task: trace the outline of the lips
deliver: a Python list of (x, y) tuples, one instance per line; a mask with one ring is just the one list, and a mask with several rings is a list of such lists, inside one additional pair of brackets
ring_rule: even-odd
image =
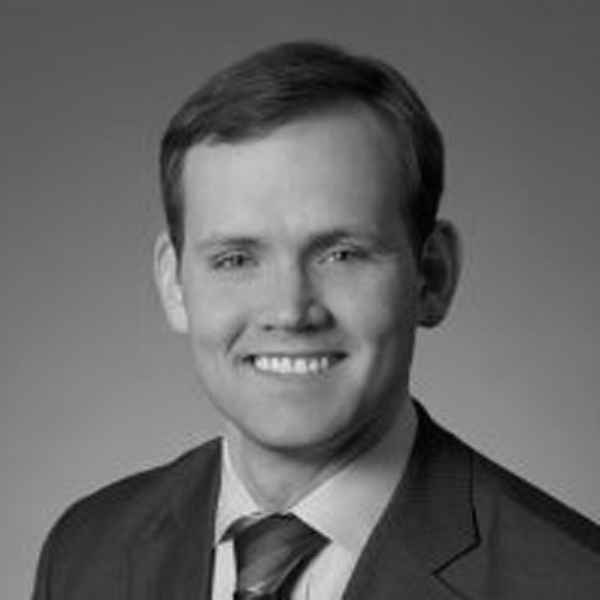
[(340, 353), (284, 354), (286, 353), (270, 354), (256, 354), (248, 357), (248, 361), (258, 372), (281, 375), (310, 376), (318, 375), (329, 370), (339, 363), (346, 356)]

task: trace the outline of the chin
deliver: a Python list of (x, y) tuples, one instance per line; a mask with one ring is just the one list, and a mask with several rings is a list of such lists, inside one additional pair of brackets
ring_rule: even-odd
[(260, 427), (245, 428), (245, 435), (263, 448), (287, 454), (305, 455), (314, 453), (329, 452), (342, 443), (345, 438), (355, 429), (352, 424), (342, 419), (330, 421), (324, 418), (318, 419), (314, 415), (311, 419), (293, 418), (284, 423), (271, 421), (266, 428), (263, 422)]

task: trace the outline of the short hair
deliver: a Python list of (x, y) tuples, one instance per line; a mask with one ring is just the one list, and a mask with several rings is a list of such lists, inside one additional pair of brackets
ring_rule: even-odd
[(359, 105), (367, 107), (379, 117), (397, 142), (399, 163), (405, 193), (401, 208), (406, 219), (413, 247), (417, 252), (434, 228), (444, 183), (444, 153), (442, 136), (419, 95), (398, 71), (380, 60), (352, 54), (337, 46), (326, 43), (309, 41), (284, 43), (258, 52), (216, 74), (187, 99), (170, 121), (161, 142), (160, 171), (162, 197), (170, 238), (179, 259), (183, 251), (185, 207), (181, 182), (186, 151), (200, 143), (236, 143), (265, 136), (282, 125), (320, 111), (346, 105)]

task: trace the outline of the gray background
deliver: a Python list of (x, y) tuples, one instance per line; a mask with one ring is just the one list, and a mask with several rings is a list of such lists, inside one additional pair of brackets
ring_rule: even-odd
[(38, 548), (51, 523), (68, 503), (108, 481), (172, 457), (218, 430), (218, 418), (195, 396), (186, 344), (167, 330), (151, 281), (152, 243), (162, 224), (156, 173), (157, 143), (166, 120), (184, 96), (212, 71), (265, 44), (298, 37), (324, 37), (390, 60), (406, 72), (425, 97), (446, 134), (449, 156), (445, 214), (457, 222), (465, 239), (466, 265), (455, 309), (441, 331), (423, 336), (416, 361), (415, 390), (436, 417), (482, 450), (547, 489), (595, 520), (600, 520), (599, 359), (598, 349), (600, 182), (599, 4), (594, 1), (318, 1), (158, 2), (24, 2), (0, 4), (0, 402), (0, 598), (27, 598)]

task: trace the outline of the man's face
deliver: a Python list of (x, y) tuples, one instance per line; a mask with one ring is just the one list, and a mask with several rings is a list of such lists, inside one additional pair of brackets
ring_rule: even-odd
[(187, 153), (183, 175), (183, 188), (186, 206), (185, 237), (179, 276), (185, 320), (178, 327), (189, 333), (197, 377), (208, 397), (244, 439), (260, 446), (287, 452), (330, 452), (371, 422), (387, 422), (405, 398), (417, 319), (419, 277), (407, 230), (400, 213), (401, 193), (393, 172), (394, 146), (378, 119), (367, 110), (336, 111), (303, 119), (279, 128), (265, 138), (232, 144), (197, 145)]

